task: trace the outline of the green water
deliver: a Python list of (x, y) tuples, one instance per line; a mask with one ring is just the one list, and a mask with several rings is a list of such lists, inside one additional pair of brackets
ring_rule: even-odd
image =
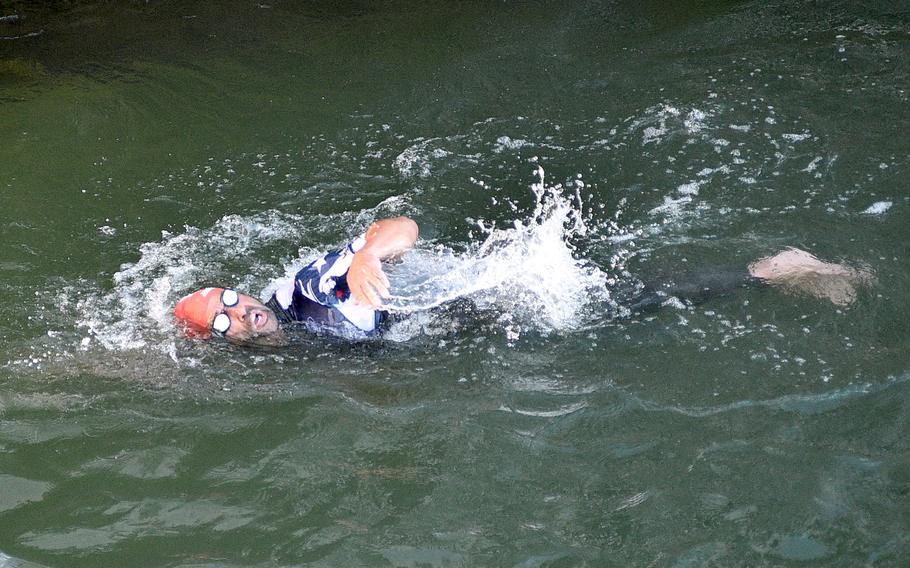
[[(905, 2), (626, 2), (514, 2), (200, 3), (85, 3), (1, 25), (0, 44), (0, 568), (53, 566), (904, 566), (910, 563), (910, 301), (908, 130), (910, 123), (910, 9)], [(433, 310), (411, 313), (383, 340), (354, 343), (302, 334), (285, 350), (260, 350), (183, 340), (168, 317), (176, 298), (202, 285), (227, 284), (258, 294), (308, 259), (356, 236), (376, 217), (403, 214), (421, 224), (419, 251), (398, 272), (478, 270), (494, 282)], [(640, 282), (705, 267), (740, 265), (788, 246), (874, 270), (876, 279), (849, 308), (772, 289), (742, 290), (689, 309), (671, 307), (644, 317), (616, 317), (629, 290)], [(534, 215), (538, 165), (546, 172), (542, 214)]]

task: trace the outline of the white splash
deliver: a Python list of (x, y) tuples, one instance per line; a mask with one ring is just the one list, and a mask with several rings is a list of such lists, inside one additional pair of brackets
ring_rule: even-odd
[[(171, 312), (176, 299), (204, 284), (214, 282), (248, 289), (250, 280), (227, 277), (224, 282), (217, 281), (218, 277), (224, 278), (224, 264), (239, 259), (255, 259), (257, 250), (283, 240), (291, 240), (301, 232), (302, 218), (268, 211), (251, 219), (231, 214), (219, 220), (213, 228), (205, 230), (187, 226), (184, 233), (174, 234), (163, 231), (161, 241), (141, 244), (139, 258), (135, 263), (123, 265), (113, 277), (113, 289), (107, 292), (84, 293), (76, 289), (70, 291), (77, 299), (77, 325), (85, 330), (89, 337), (107, 349), (117, 351), (155, 349), (172, 354), (174, 347), (174, 334)], [(88, 346), (83, 338), (82, 347)]]
[(497, 153), (501, 153), (506, 150), (517, 150), (529, 145), (529, 141), (522, 139), (514, 139), (507, 136), (501, 136), (496, 141), (496, 143), (493, 148), (493, 152)]
[(523, 324), (548, 330), (571, 329), (580, 325), (584, 309), (595, 301), (608, 301), (607, 276), (603, 271), (576, 257), (570, 238), (585, 235), (589, 229), (583, 218), (580, 195), (569, 195), (561, 186), (547, 187), (544, 181), (544, 170), (538, 166), (535, 171), (539, 181), (530, 186), (536, 200), (534, 209), (527, 221), (515, 220), (512, 227), (501, 229), (478, 223), (487, 237), (480, 244), (470, 245), (465, 253), (457, 253), (447, 246), (438, 246), (433, 250), (414, 250), (405, 255), (400, 264), (389, 267), (388, 274), (395, 294), (384, 305), (389, 310), (406, 313), (427, 310), (460, 298), (469, 298), (480, 307), (488, 307), (517, 318)]
[(874, 203), (862, 212), (862, 214), (869, 215), (879, 215), (883, 214), (889, 210), (893, 206), (893, 202), (889, 201), (880, 201)]
[(440, 143), (441, 139), (436, 138), (420, 139), (400, 153), (393, 161), (393, 167), (402, 177), (407, 178), (417, 177), (424, 178), (428, 177), (432, 174), (431, 166), (433, 159), (438, 160), (449, 156), (450, 152), (442, 148), (432, 146)]
[(698, 109), (693, 108), (689, 113), (684, 121), (684, 126), (689, 134), (694, 134), (699, 132), (705, 128), (705, 122), (707, 117), (706, 113)]

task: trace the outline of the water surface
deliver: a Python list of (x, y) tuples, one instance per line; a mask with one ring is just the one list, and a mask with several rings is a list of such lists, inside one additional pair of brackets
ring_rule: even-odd
[[(21, 21), (1, 24), (0, 50), (0, 566), (556, 566), (905, 565), (910, 557), (910, 485), (907, 418), (910, 405), (908, 215), (910, 12), (904, 3), (690, 2), (671, 7), (656, 2), (402, 3), (145, 3), (117, 7), (87, 3), (60, 13), (25, 12)], [(421, 224), (419, 248), (392, 269), (396, 310), (410, 314), (380, 341), (356, 342), (299, 334), (289, 349), (261, 350), (183, 340), (169, 317), (174, 301), (194, 288), (219, 283), (262, 294), (309, 259), (358, 235), (377, 217), (404, 214)], [(788, 246), (874, 270), (877, 280), (848, 308), (771, 289), (742, 290), (695, 307), (624, 318), (623, 301), (643, 282), (717, 266), (737, 266)]]

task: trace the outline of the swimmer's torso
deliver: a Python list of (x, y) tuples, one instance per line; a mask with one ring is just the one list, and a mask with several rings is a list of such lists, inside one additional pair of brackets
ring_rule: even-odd
[(365, 238), (361, 236), (343, 248), (326, 254), (301, 269), (293, 279), (280, 285), (267, 304), (283, 323), (298, 322), (336, 332), (354, 331), (370, 335), (376, 332), (384, 317), (384, 312), (353, 303), (347, 281), (347, 274), (355, 253), (365, 245)]

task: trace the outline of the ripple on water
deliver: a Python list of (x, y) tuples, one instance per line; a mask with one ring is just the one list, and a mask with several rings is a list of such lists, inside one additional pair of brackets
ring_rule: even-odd
[(40, 444), (52, 440), (66, 440), (78, 438), (85, 434), (85, 429), (80, 425), (72, 423), (69, 419), (54, 420), (38, 419), (4, 419), (3, 427), (0, 431), (0, 440), (20, 444)]
[(0, 512), (7, 511), (31, 502), (41, 501), (47, 493), (53, 489), (53, 485), (47, 482), (32, 480), (5, 474), (0, 474)]
[(818, 560), (829, 556), (832, 552), (830, 548), (815, 538), (807, 535), (798, 534), (792, 535), (785, 535), (774, 537), (776, 542), (771, 549), (771, 553), (786, 560), (801, 561), (805, 561)]
[(104, 472), (144, 480), (171, 478), (175, 478), (177, 474), (177, 467), (183, 458), (187, 456), (188, 452), (180, 448), (170, 446), (160, 446), (155, 448), (136, 450), (123, 450), (112, 456), (108, 457), (95, 459), (83, 465), (81, 469), (83, 474)]
[(818, 414), (827, 412), (849, 403), (852, 399), (892, 388), (910, 382), (910, 375), (900, 379), (894, 379), (878, 385), (870, 384), (850, 385), (823, 393), (806, 395), (798, 394), (786, 395), (775, 399), (765, 400), (743, 400), (713, 407), (684, 407), (661, 404), (639, 399), (633, 395), (629, 395), (644, 410), (654, 412), (671, 412), (695, 418), (701, 418), (755, 408), (764, 408), (800, 414)]
[(26, 531), (20, 538), (20, 542), (26, 546), (52, 552), (102, 550), (125, 540), (170, 535), (173, 531), (208, 530), (218, 532), (228, 532), (247, 525), (263, 514), (252, 509), (224, 504), (214, 500), (202, 499), (189, 501), (147, 498), (140, 501), (121, 501), (102, 512), (107, 519), (116, 519), (101, 528), (79, 527), (61, 531)]
[(512, 408), (504, 405), (498, 408), (502, 411), (527, 416), (546, 418), (554, 418), (571, 414), (586, 408), (588, 404), (583, 402), (561, 406), (556, 409), (548, 410), (537, 410), (516, 408)]
[(46, 566), (25, 560), (15, 558), (0, 552), (0, 568), (47, 568)]

